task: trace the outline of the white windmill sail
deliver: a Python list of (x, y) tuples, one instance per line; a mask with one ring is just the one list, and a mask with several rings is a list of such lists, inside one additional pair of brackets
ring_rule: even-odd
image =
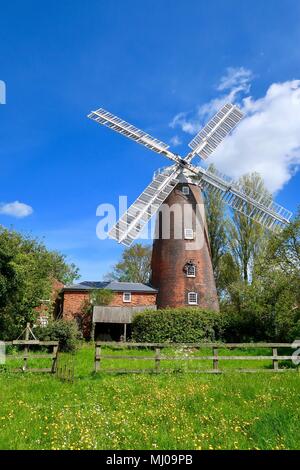
[(152, 181), (136, 200), (122, 216), (114, 227), (113, 226), (109, 233), (109, 237), (115, 239), (119, 242), (127, 246), (130, 246), (146, 224), (158, 210), (161, 205), (172, 191), (177, 183), (177, 177), (181, 170), (178, 166), (173, 166), (164, 172), (156, 175)]
[(286, 226), (291, 221), (292, 213), (283, 207), (273, 201), (272, 197), (269, 197), (264, 194), (256, 193), (250, 189), (244, 188), (225, 177), (218, 172), (202, 171), (201, 172), (201, 187), (205, 190), (212, 191), (219, 194), (222, 198), (230, 207), (259, 223), (268, 229), (276, 232)]
[(205, 126), (194, 138), (189, 144), (189, 146), (193, 151), (187, 156), (187, 161), (191, 161), (195, 154), (199, 155), (202, 159), (206, 160), (217, 147), (236, 126), (243, 117), (243, 114), (237, 106), (230, 104), (226, 104)]
[(112, 114), (100, 107), (99, 109), (90, 113), (88, 117), (93, 120), (100, 124), (104, 125), (129, 138), (158, 153), (165, 153), (169, 146), (163, 142), (155, 138), (141, 130)]
[(204, 127), (189, 144), (192, 151), (184, 158), (170, 151), (168, 145), (144, 132), (105, 110), (101, 108), (90, 113), (88, 117), (93, 120), (116, 131), (175, 162), (173, 166), (161, 173), (156, 174), (153, 180), (150, 184), (109, 232), (109, 236), (126, 245), (130, 246), (133, 241), (139, 234), (145, 225), (156, 212), (178, 182), (178, 176), (181, 172), (196, 175), (197, 183), (205, 190), (218, 192), (224, 201), (234, 209), (256, 221), (271, 230), (277, 231), (289, 223), (292, 213), (261, 194), (256, 194), (241, 187), (223, 175), (194, 166), (190, 163), (197, 154), (204, 160), (209, 157), (218, 146), (242, 119), (243, 114), (237, 106), (227, 103)]

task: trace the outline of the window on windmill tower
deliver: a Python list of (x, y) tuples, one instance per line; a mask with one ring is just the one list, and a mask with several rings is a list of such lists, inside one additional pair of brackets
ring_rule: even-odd
[(182, 189), (182, 193), (185, 195), (189, 195), (189, 193), (190, 191), (188, 186), (183, 186)]
[(195, 292), (189, 292), (188, 295), (188, 304), (191, 305), (198, 305), (198, 294)]
[(194, 239), (194, 233), (193, 229), (189, 228), (185, 228), (187, 229), (184, 229), (184, 238), (187, 239), (191, 240)]
[(124, 292), (123, 295), (123, 302), (131, 302), (131, 292)]
[(196, 275), (196, 266), (192, 264), (188, 264), (186, 267), (186, 276), (189, 277), (195, 277)]

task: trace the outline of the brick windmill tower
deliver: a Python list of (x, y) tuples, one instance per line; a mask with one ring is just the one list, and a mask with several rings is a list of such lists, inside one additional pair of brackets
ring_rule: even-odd
[(158, 213), (156, 220), (155, 235), (153, 245), (151, 267), (152, 271), (151, 284), (158, 289), (157, 304), (159, 308), (170, 307), (179, 307), (184, 305), (197, 306), (218, 310), (218, 300), (211, 259), (209, 239), (202, 196), (200, 188), (188, 178), (182, 175), (179, 181), (165, 201)]
[(218, 302), (212, 266), (208, 233), (203, 202), (203, 192), (216, 192), (232, 208), (249, 217), (271, 230), (276, 231), (288, 224), (292, 213), (260, 194), (255, 194), (250, 190), (241, 187), (232, 180), (219, 173), (210, 171), (200, 166), (196, 166), (191, 163), (196, 155), (206, 160), (222, 141), (230, 133), (243, 117), (239, 107), (227, 103), (204, 127), (189, 144), (191, 151), (183, 158), (169, 150), (169, 146), (101, 108), (88, 114), (89, 118), (120, 133), (171, 160), (172, 165), (156, 172), (152, 181), (109, 232), (109, 236), (126, 246), (130, 246), (150, 219), (158, 212), (152, 258), (152, 285), (158, 288), (158, 307), (175, 307), (187, 305), (196, 306), (218, 310)]

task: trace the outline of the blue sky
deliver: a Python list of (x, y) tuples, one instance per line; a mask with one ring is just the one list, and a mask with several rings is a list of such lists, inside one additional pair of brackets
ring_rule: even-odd
[[(0, 106), (0, 202), (2, 206), (18, 201), (31, 207), (33, 212), (23, 217), (14, 217), (12, 212), (0, 214), (0, 224), (43, 238), (49, 248), (60, 250), (79, 266), (83, 279), (99, 280), (121, 256), (122, 248), (111, 240), (99, 241), (96, 236), (96, 209), (99, 203), (116, 203), (119, 195), (128, 195), (129, 203), (133, 201), (150, 181), (154, 170), (167, 163), (162, 157), (88, 120), (85, 114), (98, 107), (104, 107), (165, 142), (179, 141), (176, 151), (184, 153), (187, 149), (185, 145), (192, 137), (186, 130), (185, 122), (199, 127), (213, 105), (213, 100), (231, 93), (235, 86), (232, 80), (227, 89), (220, 86), (222, 78), (233, 79), (242, 70), (247, 79), (234, 97), (255, 114), (270, 117), (272, 111), (286, 124), (296, 116), (300, 71), (300, 2), (296, 0), (243, 0), (216, 0), (212, 2), (193, 0), (153, 1), (119, 0), (59, 1), (43, 2), (30, 0), (5, 2), (1, 0), (0, 6), (0, 80), (5, 81), (7, 89), (6, 104)], [(298, 126), (294, 126), (286, 143), (283, 135), (273, 148), (263, 140), (273, 141), (272, 130), (266, 121), (260, 128), (259, 149), (266, 149), (266, 162), (277, 158), (276, 179), (270, 164), (263, 169), (279, 203), (294, 211), (299, 203), (300, 175), (296, 171), (299, 160)], [(249, 142), (257, 141), (245, 127), (243, 133), (224, 148), (225, 160), (220, 153), (215, 158), (223, 171), (231, 172), (244, 141), (245, 135), (250, 136)], [(257, 169), (258, 162), (250, 159), (255, 153), (255, 145), (246, 149), (243, 169)], [(294, 114), (289, 114), (291, 101), (295, 104)], [(288, 157), (284, 166), (278, 159)], [(248, 95), (248, 105), (243, 101)]]

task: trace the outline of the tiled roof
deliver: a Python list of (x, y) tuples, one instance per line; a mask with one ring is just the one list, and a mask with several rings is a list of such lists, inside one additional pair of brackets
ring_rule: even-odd
[(70, 285), (64, 287), (63, 291), (86, 291), (94, 289), (108, 289), (117, 292), (133, 292), (152, 293), (156, 293), (157, 289), (145, 284), (139, 283), (126, 282), (112, 281), (105, 281), (101, 282), (95, 281), (84, 281), (77, 284)]

